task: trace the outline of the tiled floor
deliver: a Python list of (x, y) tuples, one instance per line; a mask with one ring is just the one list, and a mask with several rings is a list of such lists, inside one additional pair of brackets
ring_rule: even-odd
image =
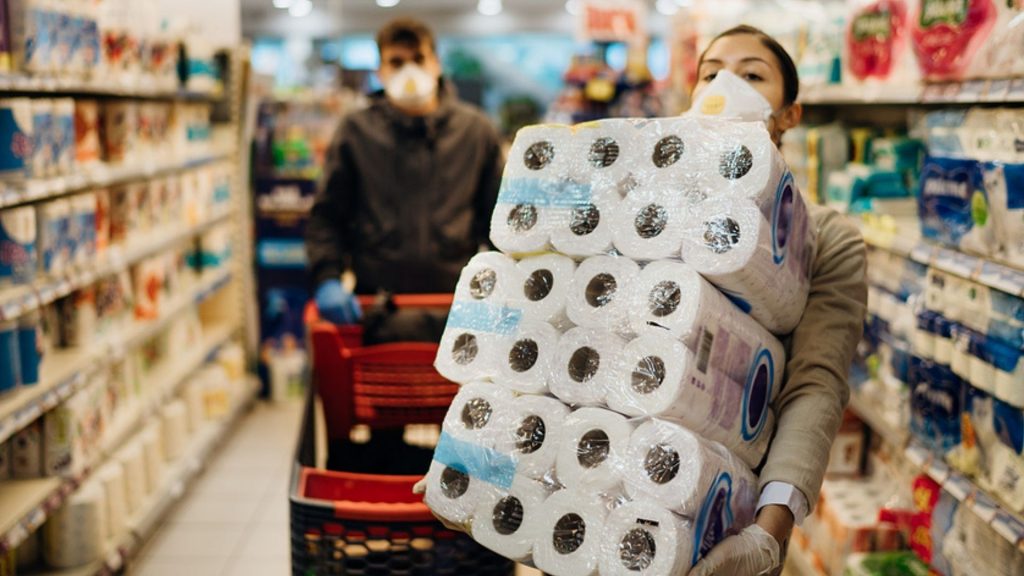
[(206, 470), (168, 517), (128, 572), (142, 576), (187, 575), (192, 576), (285, 576), (290, 573), (288, 511), (288, 480), (300, 422), (301, 404), (295, 402), (282, 404), (259, 403), (240, 425)]

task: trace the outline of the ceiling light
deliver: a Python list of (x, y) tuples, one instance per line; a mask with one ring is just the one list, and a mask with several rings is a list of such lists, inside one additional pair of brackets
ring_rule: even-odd
[(377, 6), (384, 8), (389, 8), (397, 6), (400, 2), (400, 0), (376, 0)]
[(580, 15), (582, 11), (582, 4), (581, 0), (568, 0), (565, 5), (565, 8), (568, 13), (574, 16)]
[(478, 9), (479, 13), (486, 16), (494, 16), (499, 14), (503, 11), (502, 0), (479, 0)]
[(280, 9), (287, 9), (293, 4), (293, 0), (273, 0), (273, 7)]
[(299, 18), (307, 16), (312, 10), (313, 6), (311, 0), (296, 0), (289, 8), (289, 13), (292, 17)]
[(678, 12), (679, 6), (675, 0), (657, 0), (656, 7), (657, 11), (662, 14), (668, 16), (672, 16)]

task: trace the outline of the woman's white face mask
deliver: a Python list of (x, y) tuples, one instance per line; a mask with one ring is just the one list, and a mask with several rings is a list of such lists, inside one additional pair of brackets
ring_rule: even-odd
[(438, 85), (438, 79), (433, 76), (422, 67), (412, 63), (407, 63), (396, 73), (392, 76), (385, 86), (385, 93), (393, 103), (399, 106), (414, 108), (426, 105), (435, 97)]
[(745, 121), (763, 121), (772, 128), (774, 111), (768, 100), (747, 82), (729, 70), (723, 69), (718, 71), (713, 80), (699, 92), (688, 114), (738, 119)]

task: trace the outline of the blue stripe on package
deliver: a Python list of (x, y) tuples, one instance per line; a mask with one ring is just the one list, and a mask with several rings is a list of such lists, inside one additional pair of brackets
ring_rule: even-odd
[(588, 205), (592, 202), (592, 191), (590, 183), (580, 183), (569, 181), (561, 181), (532, 178), (514, 178), (503, 181), (497, 201), (501, 204), (518, 205), (532, 205), (540, 207), (555, 207), (570, 208)]
[(32, 150), (32, 122), (31, 101), (26, 98), (0, 100), (0, 177), (7, 176), (25, 177), (26, 165), (30, 159)]
[(434, 460), (448, 467), (506, 490), (510, 489), (516, 474), (516, 461), (510, 456), (482, 446), (454, 438), (446, 432), (442, 432), (433, 456)]
[(0, 395), (15, 389), (20, 383), (20, 368), (17, 338), (17, 324), (13, 322), (0, 323)]
[(464, 302), (456, 301), (452, 307), (448, 319), (448, 327), (504, 335), (511, 335), (516, 333), (522, 318), (522, 310), (501, 306), (497, 306), (484, 302)]

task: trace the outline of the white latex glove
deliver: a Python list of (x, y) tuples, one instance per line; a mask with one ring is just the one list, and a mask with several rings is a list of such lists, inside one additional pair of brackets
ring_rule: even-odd
[(781, 558), (779, 542), (775, 538), (755, 523), (744, 530), (740, 534), (728, 537), (717, 545), (689, 572), (688, 576), (770, 576), (778, 573), (781, 569)]
[[(440, 521), (444, 526), (451, 530), (470, 533), (470, 526), (455, 524), (432, 511), (436, 519)], [(420, 495), (425, 493), (427, 484), (427, 478), (425, 476), (415, 483), (412, 489), (412, 493), (415, 494)]]
[(427, 480), (426, 476), (425, 476), (413, 485), (412, 492), (414, 494), (421, 495), (425, 493), (427, 484)]

